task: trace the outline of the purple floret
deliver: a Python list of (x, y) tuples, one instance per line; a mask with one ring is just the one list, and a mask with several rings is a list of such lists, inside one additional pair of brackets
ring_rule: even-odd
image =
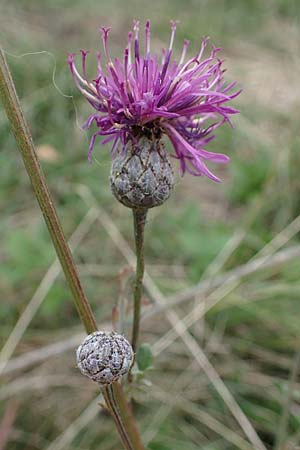
[(179, 161), (182, 174), (186, 172), (198, 176), (204, 175), (215, 181), (221, 181), (208, 168), (204, 161), (226, 164), (230, 159), (226, 155), (207, 151), (205, 147), (215, 137), (213, 131), (227, 121), (231, 125), (230, 116), (239, 112), (227, 104), (241, 92), (232, 91), (236, 83), (226, 84), (223, 79), (225, 70), (221, 67), (223, 62), (217, 56), (221, 49), (213, 47), (208, 57), (204, 58), (203, 55), (208, 42), (207, 38), (203, 39), (199, 54), (185, 62), (189, 42), (185, 40), (180, 60), (171, 60), (172, 50), (177, 22), (171, 21), (171, 36), (169, 48), (162, 50), (161, 58), (156, 54), (150, 55), (150, 22), (146, 21), (145, 34), (145, 51), (142, 57), (139, 46), (139, 22), (134, 20), (134, 30), (128, 34), (128, 41), (122, 61), (117, 58), (112, 61), (107, 45), (109, 28), (101, 28), (104, 51), (106, 59), (105, 70), (102, 66), (102, 55), (98, 53), (97, 77), (90, 81), (86, 72), (86, 59), (88, 52), (82, 50), (82, 69), (80, 74), (75, 65), (75, 54), (70, 53), (68, 60), (73, 78), (78, 88), (96, 111), (87, 120), (83, 127), (88, 128), (95, 122), (97, 129), (90, 141), (88, 158), (91, 159), (96, 136), (105, 136), (103, 143), (112, 142), (112, 155), (122, 150), (130, 139), (136, 141), (137, 137), (151, 129), (168, 136), (175, 150), (175, 156)]

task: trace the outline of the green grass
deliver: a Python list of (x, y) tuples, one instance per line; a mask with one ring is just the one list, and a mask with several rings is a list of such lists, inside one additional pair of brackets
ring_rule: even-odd
[[(198, 282), (209, 264), (214, 265), (205, 276), (218, 274), (239, 267), (255, 255), (298, 216), (300, 207), (298, 111), (299, 101), (299, 34), (300, 3), (295, 0), (241, 0), (137, 1), (53, 0), (4, 1), (0, 5), (0, 37), (36, 144), (40, 149), (41, 161), (65, 231), (68, 237), (83, 219), (89, 208), (82, 195), (84, 185), (109, 215), (131, 245), (133, 245), (130, 211), (117, 204), (110, 192), (108, 181), (110, 166), (109, 148), (96, 145), (93, 164), (87, 164), (88, 137), (79, 127), (90, 111), (74, 87), (66, 63), (66, 52), (88, 47), (94, 53), (101, 45), (97, 28), (104, 24), (113, 26), (110, 37), (113, 54), (120, 54), (133, 17), (152, 20), (153, 47), (159, 49), (169, 38), (169, 19), (180, 19), (175, 46), (180, 53), (183, 38), (191, 39), (191, 52), (196, 51), (202, 35), (210, 35), (214, 44), (223, 46), (228, 79), (238, 79), (243, 92), (236, 103), (242, 114), (234, 120), (236, 129), (220, 129), (210, 149), (229, 153), (233, 162), (220, 173), (224, 181), (218, 186), (208, 180), (177, 176), (175, 193), (163, 207), (150, 213), (146, 233), (146, 251), (149, 273), (163, 292), (170, 295)], [(300, 441), (299, 420), (300, 396), (299, 378), (289, 387), (291, 368), (300, 343), (299, 294), (299, 262), (294, 260), (267, 270), (262, 270), (245, 278), (205, 315), (205, 321), (198, 321), (189, 330), (202, 347), (268, 449), (294, 450)], [(153, 361), (153, 367), (145, 372), (142, 385), (134, 387), (135, 407), (141, 430), (154, 432), (147, 448), (154, 450), (216, 450), (240, 448), (197, 417), (192, 407), (188, 412), (176, 398), (178, 394), (238, 435), (245, 436), (212, 385), (198, 366), (190, 366), (193, 359), (179, 338)], [(1, 211), (0, 284), (0, 341), (4, 344), (54, 258), (52, 247), (4, 114), (0, 107), (0, 207)], [(96, 394), (97, 389), (83, 380), (75, 368), (73, 351), (69, 351), (3, 377), (0, 396), (7, 391), (0, 406), (0, 418), (15, 399), (17, 406), (5, 449), (13, 450), (45, 448), (75, 420)], [(119, 294), (118, 274), (127, 263), (100, 223), (95, 221), (76, 251), (76, 260), (82, 272), (83, 282), (99, 322), (110, 321), (111, 309)], [(60, 276), (53, 285), (13, 355), (23, 355), (32, 350), (67, 338), (81, 329), (64, 280)], [(63, 447), (70, 449), (120, 449), (109, 419), (99, 412)], [(143, 341), (153, 344), (170, 328), (162, 314), (144, 325)], [(220, 266), (214, 266), (222, 250), (241, 229), (245, 235)], [(160, 409), (162, 404), (154, 394), (158, 388), (172, 395), (176, 405), (163, 413)], [(276, 448), (282, 415), (289, 391), (290, 398), (281, 448)], [(126, 298), (130, 299), (132, 272), (124, 271), (122, 278)], [(43, 387), (34, 389), (30, 382), (24, 388), (23, 381), (37, 376), (45, 380)], [(299, 232), (296, 223), (294, 233), (282, 248), (299, 245)], [(177, 311), (181, 318), (192, 310), (193, 300), (178, 306)], [(94, 56), (90, 56), (89, 70), (93, 71)], [(43, 153), (42, 145), (51, 147), (50, 153)], [(20, 390), (10, 393), (14, 382)]]

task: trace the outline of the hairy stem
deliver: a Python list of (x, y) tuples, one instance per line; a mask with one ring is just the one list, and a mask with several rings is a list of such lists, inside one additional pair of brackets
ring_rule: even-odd
[(72, 292), (75, 303), (81, 320), (85, 327), (87, 334), (97, 330), (96, 322), (78, 276), (77, 270), (74, 264), (70, 250), (67, 243), (61, 226), (42, 170), (36, 154), (31, 134), (28, 126), (8, 67), (2, 50), (0, 50), (0, 97), (9, 120), (23, 160), (26, 169), (32, 185), (33, 190), (42, 212), (58, 257), (63, 269), (67, 281)]
[(102, 388), (102, 392), (109, 410), (112, 416), (124, 447), (127, 450), (145, 450), (135, 424), (132, 413), (120, 384), (117, 382), (110, 385), (107, 385)]
[(144, 230), (147, 213), (147, 209), (133, 209), (134, 229), (135, 242), (136, 250), (136, 273), (134, 289), (134, 312), (132, 334), (132, 345), (134, 352), (136, 352), (138, 343), (140, 323), (141, 304), (141, 300), (143, 289), (144, 263)]
[[(9, 120), (29, 177), (32, 185), (33, 190), (42, 212), (46, 223), (59, 260), (61, 264), (67, 281), (71, 290), (78, 313), (87, 333), (89, 334), (97, 330), (97, 324), (82, 286), (69, 248), (61, 226), (49, 191), (46, 182), (44, 174), (40, 166), (35, 150), (31, 134), (28, 126), (8, 67), (3, 52), (0, 48), (0, 97)], [(144, 450), (135, 422), (121, 386), (119, 383), (114, 383), (107, 390), (104, 396), (113, 417), (123, 444), (126, 450)]]

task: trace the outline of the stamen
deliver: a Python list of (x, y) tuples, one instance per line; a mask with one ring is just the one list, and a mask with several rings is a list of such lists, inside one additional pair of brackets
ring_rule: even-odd
[(74, 79), (79, 86), (81, 82), (85, 87), (90, 88), (90, 86), (86, 79), (85, 79), (81, 76), (77, 70), (75, 63), (74, 58), (76, 55), (75, 53), (69, 53), (68, 56), (68, 61), (72, 76), (74, 77)]
[(175, 34), (178, 21), (171, 20), (171, 29), (172, 31), (170, 40), (169, 51), (171, 51), (173, 46)]
[(91, 159), (93, 151), (96, 138), (98, 136), (101, 134), (101, 131), (98, 131), (94, 133), (90, 141), (88, 155), (88, 160), (91, 164)]
[(102, 56), (101, 52), (97, 52), (96, 56), (97, 58), (97, 68), (99, 76), (101, 74), (102, 74), (101, 60)]
[(150, 53), (150, 22), (151, 21), (147, 20), (145, 28), (145, 34), (146, 50), (146, 55), (149, 55)]
[(88, 53), (91, 53), (88, 51), (81, 50), (82, 58), (82, 69), (84, 77), (88, 82), (88, 80), (86, 72), (86, 57)]
[(111, 103), (111, 98), (110, 98), (108, 99), (107, 100), (107, 107), (109, 118), (112, 124), (113, 126), (114, 124), (113, 116), (112, 112)]
[(128, 34), (128, 61), (130, 65), (131, 63), (131, 52), (132, 38), (132, 34), (131, 30)]
[(179, 62), (179, 65), (181, 65), (185, 62), (184, 61), (186, 55), (187, 49), (189, 45), (190, 41), (189, 41), (185, 39), (184, 42), (181, 58)]
[(161, 64), (164, 65), (166, 56), (166, 52), (167, 53), (165, 48), (162, 48), (162, 57)]
[(139, 29), (139, 21), (135, 20), (134, 21), (134, 26), (135, 40), (134, 42), (135, 58), (138, 62), (139, 60), (139, 43), (138, 39)]
[(214, 45), (212, 45), (212, 49), (211, 56), (213, 58), (215, 58), (217, 53), (223, 49), (221, 47), (217, 47)]
[(100, 30), (102, 34), (103, 48), (104, 46), (105, 53), (108, 61), (111, 62), (111, 60), (107, 45), (108, 35), (109, 32), (111, 28), (107, 27), (101, 27)]
[(135, 39), (138, 40), (139, 28), (139, 21), (135, 19), (134, 20), (134, 27)]
[(74, 59), (76, 55), (76, 53), (74, 53), (68, 52), (68, 59), (67, 59), (70, 69), (71, 73), (74, 74), (74, 70), (73, 72), (74, 66)]
[(124, 52), (124, 72), (126, 83), (128, 80), (128, 64), (129, 54), (129, 50), (127, 47)]
[(203, 39), (201, 45), (200, 51), (197, 57), (197, 60), (200, 61), (204, 51), (210, 38), (208, 37), (203, 37)]

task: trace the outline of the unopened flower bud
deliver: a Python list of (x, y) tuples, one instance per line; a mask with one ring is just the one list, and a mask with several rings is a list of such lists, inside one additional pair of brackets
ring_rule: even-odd
[(110, 179), (112, 192), (119, 201), (127, 207), (140, 209), (145, 208), (150, 208), (161, 205), (168, 199), (173, 188), (174, 180), (172, 168), (167, 154), (162, 143), (159, 139), (150, 139), (144, 136), (135, 143), (130, 140), (121, 153), (116, 156), (112, 164), (111, 175)]
[(133, 363), (134, 355), (132, 348), (130, 344), (125, 337), (114, 332), (110, 332), (96, 331), (86, 337), (82, 343), (78, 348), (76, 354), (78, 367), (82, 373), (94, 381), (102, 385), (109, 384), (116, 381), (121, 378), (124, 374), (128, 373)]

